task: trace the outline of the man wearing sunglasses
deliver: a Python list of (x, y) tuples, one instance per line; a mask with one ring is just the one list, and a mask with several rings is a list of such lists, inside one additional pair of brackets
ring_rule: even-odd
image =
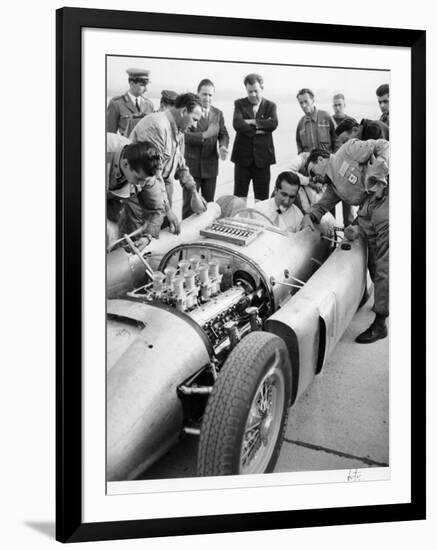
[(154, 111), (154, 106), (151, 100), (144, 95), (150, 82), (149, 76), (150, 71), (142, 69), (131, 68), (126, 71), (128, 75), (129, 89), (125, 94), (112, 98), (107, 109), (107, 132), (114, 133), (119, 133), (124, 136), (128, 137), (135, 126), (144, 116)]
[(378, 101), (382, 114), (380, 120), (389, 126), (389, 84), (382, 84), (377, 88), (376, 93)]

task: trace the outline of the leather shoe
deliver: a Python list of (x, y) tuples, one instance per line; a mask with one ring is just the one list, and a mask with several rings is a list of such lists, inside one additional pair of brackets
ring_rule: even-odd
[(387, 328), (385, 324), (384, 325), (373, 323), (370, 327), (356, 337), (355, 342), (365, 344), (374, 342), (387, 336)]

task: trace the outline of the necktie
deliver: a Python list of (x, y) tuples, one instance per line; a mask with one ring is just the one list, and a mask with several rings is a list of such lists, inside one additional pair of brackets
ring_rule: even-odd
[(273, 221), (278, 228), (280, 225), (280, 216), (282, 213), (282, 211), (278, 208), (276, 211), (276, 215)]
[(140, 112), (140, 108), (139, 99), (137, 96), (136, 101), (136, 107), (138, 112)]

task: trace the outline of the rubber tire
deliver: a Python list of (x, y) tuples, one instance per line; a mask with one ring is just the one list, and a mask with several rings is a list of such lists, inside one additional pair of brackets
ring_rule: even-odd
[(225, 195), (216, 199), (216, 203), (221, 207), (221, 213), (220, 218), (233, 217), (236, 212), (241, 209), (246, 207), (246, 202), (243, 198), (232, 195)]
[(284, 394), (284, 403), (281, 420), (281, 424), (273, 452), (266, 468), (262, 473), (272, 472), (276, 463), (282, 444), (287, 421), (291, 390), (291, 366), (287, 348), (283, 340), (277, 336), (266, 332), (257, 331), (249, 334), (236, 346), (227, 359), (215, 383), (207, 404), (203, 418), (198, 449), (197, 470), (199, 476), (239, 475), (240, 456), (243, 436), (250, 407), (256, 391), (262, 379), (268, 371), (270, 361), (276, 350), (279, 350), (283, 359), (280, 364), (285, 383)]

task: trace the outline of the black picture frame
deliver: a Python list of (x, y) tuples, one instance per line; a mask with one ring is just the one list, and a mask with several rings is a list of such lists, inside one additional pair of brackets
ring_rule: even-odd
[[(239, 19), (90, 9), (62, 8), (56, 13), (57, 89), (57, 308), (56, 321), (57, 325), (56, 442), (56, 539), (62, 542), (70, 542), (244, 531), (426, 519), (425, 487), (426, 479), (425, 437), (426, 421), (425, 396), (425, 227), (425, 172), (426, 130), (425, 107), (426, 101), (425, 70), (426, 32), (421, 30), (414, 30)], [(411, 389), (412, 416), (411, 421), (411, 503), (398, 504), (192, 517), (86, 523), (82, 522), (82, 475), (81, 408), (82, 296), (81, 275), (82, 271), (81, 170), (81, 73), (82, 57), (81, 32), (84, 27), (94, 28), (216, 35), (403, 47), (411, 48), (412, 168), (412, 278)]]

